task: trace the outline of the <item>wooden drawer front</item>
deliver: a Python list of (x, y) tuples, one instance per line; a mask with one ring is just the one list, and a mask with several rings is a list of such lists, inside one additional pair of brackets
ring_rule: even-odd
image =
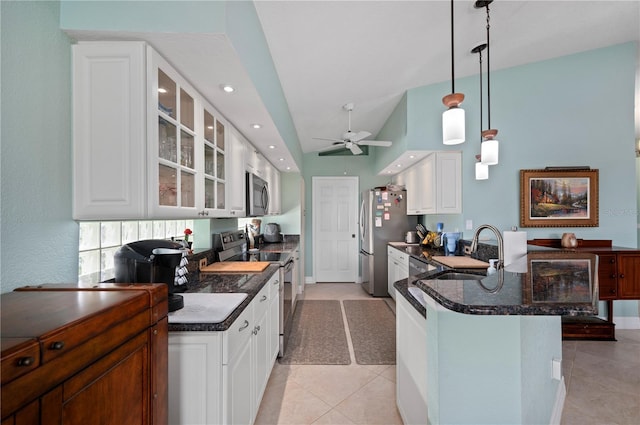
[(617, 262), (616, 255), (603, 255), (599, 254), (598, 270), (599, 296), (600, 299), (614, 299), (618, 297), (617, 288)]
[(12, 338), (2, 338), (2, 353), (0, 377), (3, 385), (18, 377), (23, 375), (37, 368), (40, 364), (40, 349), (38, 341), (34, 339)]
[(257, 299), (255, 299), (251, 302), (223, 335), (223, 364), (228, 364), (229, 359), (237, 353), (240, 348), (244, 346), (250, 338), (255, 325), (254, 320), (253, 308)]
[(33, 400), (62, 382), (66, 379), (89, 365), (135, 336), (142, 330), (146, 332), (144, 324), (148, 323), (149, 315), (147, 310), (139, 313), (134, 317), (122, 322), (98, 335), (72, 350), (65, 350), (65, 355), (56, 357), (27, 374), (4, 385), (0, 393), (1, 399), (2, 415), (13, 412), (21, 406)]
[[(146, 295), (141, 293), (141, 297), (133, 298), (118, 306), (103, 312), (89, 316), (84, 320), (72, 323), (51, 334), (41, 337), (42, 363), (44, 363), (62, 355), (72, 349), (84, 343), (88, 340), (100, 334), (122, 322), (126, 318), (134, 317), (138, 312), (144, 311), (148, 309), (148, 299)], [(143, 323), (138, 324), (139, 328), (132, 330), (136, 333), (150, 326), (151, 322), (151, 314), (147, 313), (147, 320)], [(89, 292), (79, 292), (77, 296), (81, 297), (86, 294), (92, 294)]]

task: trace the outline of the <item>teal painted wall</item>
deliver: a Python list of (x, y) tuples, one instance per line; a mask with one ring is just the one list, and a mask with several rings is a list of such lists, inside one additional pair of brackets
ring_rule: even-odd
[(370, 155), (352, 156), (320, 156), (316, 153), (303, 154), (303, 177), (305, 184), (305, 204), (306, 212), (305, 233), (307, 236), (305, 240), (305, 276), (312, 276), (313, 268), (312, 219), (312, 176), (331, 176), (335, 177), (350, 176), (359, 176), (359, 191), (361, 191), (386, 184), (389, 179), (385, 176), (377, 176), (374, 170), (374, 157)]
[[(497, 71), (491, 73), (492, 126), (499, 129), (500, 151), (500, 165), (490, 167), (490, 180), (476, 182), (474, 172), (475, 155), (479, 153), (480, 140), (479, 103), (479, 81), (477, 76), (461, 79), (455, 85), (466, 97), (464, 104), (467, 120), (467, 143), (446, 148), (441, 142), (441, 97), (448, 89), (446, 82), (409, 90), (407, 96), (407, 146), (414, 149), (421, 145), (424, 150), (463, 150), (463, 214), (458, 216), (426, 216), (425, 223), (443, 221), (448, 228), (464, 229), (465, 220), (473, 219), (474, 228), (483, 223), (490, 223), (503, 230), (519, 224), (519, 169), (541, 169), (547, 166), (586, 165), (600, 170), (599, 202), (600, 212), (600, 226), (595, 228), (526, 228), (529, 238), (560, 237), (564, 231), (574, 231), (579, 238), (594, 239), (612, 239), (615, 245), (637, 247), (637, 194), (634, 123), (634, 100), (637, 46), (633, 42)], [(387, 125), (396, 128), (398, 118), (394, 117)], [(473, 234), (468, 230), (464, 236), (470, 238)]]
[(1, 23), (1, 186), (0, 289), (3, 293), (27, 284), (49, 282), (76, 282), (78, 273), (78, 224), (72, 220), (71, 107), (71, 73), (70, 40), (59, 29), (59, 3), (50, 1), (14, 2), (1, 1), (0, 5)]

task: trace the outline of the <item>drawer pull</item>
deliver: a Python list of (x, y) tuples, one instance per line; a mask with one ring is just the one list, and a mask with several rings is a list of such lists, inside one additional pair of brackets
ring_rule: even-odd
[(31, 356), (26, 356), (28, 357), (22, 357), (17, 360), (17, 366), (21, 366), (27, 367), (33, 365), (35, 362), (35, 358)]
[(612, 258), (609, 260), (611, 264), (615, 263), (615, 258)]
[(239, 333), (240, 332), (245, 329), (249, 326), (249, 323), (246, 319), (243, 324), (239, 329)]
[(267, 300), (267, 296), (265, 295), (264, 294), (260, 300), (260, 302), (263, 302)]
[(50, 346), (50, 349), (55, 350), (61, 350), (63, 349), (65, 345), (64, 341), (54, 341), (56, 342), (52, 342)]
[(620, 278), (624, 278), (626, 276), (624, 274), (620, 274)]
[(279, 280), (278, 279), (274, 280), (273, 286), (274, 285), (278, 285), (279, 284)]
[(611, 274), (610, 277), (611, 279), (615, 279), (616, 278), (616, 274)]

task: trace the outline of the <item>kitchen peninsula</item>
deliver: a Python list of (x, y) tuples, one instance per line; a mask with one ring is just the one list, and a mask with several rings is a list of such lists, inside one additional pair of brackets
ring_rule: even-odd
[[(544, 252), (531, 252), (513, 267), (488, 276), (477, 275), (477, 271), (465, 270), (463, 274), (451, 276), (452, 270), (435, 264), (436, 268), (414, 279), (400, 280), (393, 285), (397, 291), (398, 355), (398, 406), (405, 420), (424, 420), (432, 424), (451, 423), (522, 423), (559, 423), (566, 391), (562, 375), (561, 316), (594, 316), (598, 311), (597, 256), (588, 253)], [(427, 364), (417, 365), (415, 356), (405, 352), (424, 351)], [(407, 387), (414, 387), (416, 391), (409, 391)], [(415, 393), (423, 395), (416, 399)], [(421, 409), (415, 406), (422, 403)]]

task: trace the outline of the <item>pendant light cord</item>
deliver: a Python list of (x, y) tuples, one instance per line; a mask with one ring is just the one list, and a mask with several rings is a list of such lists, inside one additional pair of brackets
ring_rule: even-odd
[(481, 144), (483, 139), (482, 137), (483, 123), (482, 125), (483, 119), (483, 98), (482, 91), (483, 93), (482, 87), (483, 89), (482, 78), (482, 49), (480, 49), (478, 53), (479, 53), (479, 65), (480, 87), (480, 123), (481, 129), (480, 134), (480, 138)]
[(490, 91), (490, 23), (489, 4), (487, 3), (486, 7), (487, 15), (486, 19), (487, 47), (487, 90), (488, 96), (487, 94), (488, 100), (488, 129), (491, 129), (491, 114)]
[(451, 13), (451, 66), (452, 94), (455, 93), (455, 82), (454, 78), (455, 72), (454, 73), (455, 68), (454, 61), (454, 0), (451, 0), (450, 8), (451, 8), (450, 15)]

